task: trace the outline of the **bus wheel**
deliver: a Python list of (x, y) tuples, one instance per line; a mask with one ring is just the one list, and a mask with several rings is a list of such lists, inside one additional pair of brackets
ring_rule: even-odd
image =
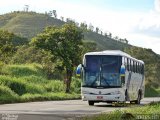
[(126, 89), (125, 94), (125, 101), (128, 101), (129, 99), (128, 93)]
[(94, 101), (88, 101), (88, 103), (91, 107), (92, 106), (94, 105)]
[(141, 95), (139, 91), (137, 100), (135, 100), (135, 104), (140, 104), (141, 99)]

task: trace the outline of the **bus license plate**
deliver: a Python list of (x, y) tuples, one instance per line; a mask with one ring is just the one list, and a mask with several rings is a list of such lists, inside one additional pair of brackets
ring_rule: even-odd
[(97, 96), (98, 101), (99, 100), (103, 99), (103, 96)]

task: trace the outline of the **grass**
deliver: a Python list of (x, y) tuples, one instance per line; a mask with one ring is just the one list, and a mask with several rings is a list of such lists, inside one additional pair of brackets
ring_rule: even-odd
[(105, 119), (110, 120), (135, 120), (137, 119), (142, 120), (146, 119), (147, 120), (154, 118), (154, 120), (159, 120), (160, 118), (160, 102), (154, 102), (156, 103), (152, 103), (148, 105), (136, 107), (129, 108), (125, 110), (116, 110), (112, 112), (108, 113), (103, 113), (101, 114), (88, 117), (85, 117), (81, 119), (83, 120), (107, 120)]
[(0, 85), (0, 101), (1, 105), (3, 103), (11, 103), (16, 102), (19, 98), (19, 96), (9, 88), (10, 87)]
[(0, 98), (0, 102), (1, 104), (6, 103), (22, 102), (35, 101), (54, 100), (58, 100), (75, 99), (79, 99), (80, 97), (80, 80), (75, 78), (73, 78), (71, 89), (72, 93), (68, 94), (64, 93), (65, 89), (64, 82), (60, 80), (48, 80), (43, 71), (40, 65), (34, 64), (26, 64), (24, 65), (8, 65), (4, 66), (2, 72), (1, 70), (2, 75), (0, 75), (0, 94), (1, 94)]

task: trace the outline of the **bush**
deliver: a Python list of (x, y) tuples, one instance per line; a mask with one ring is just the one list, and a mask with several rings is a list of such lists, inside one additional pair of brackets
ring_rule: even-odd
[(2, 69), (3, 71), (4, 64), (1, 60), (0, 63), (0, 75), (3, 74)]
[(81, 79), (80, 79), (73, 77), (72, 80), (71, 87), (71, 91), (72, 91), (79, 94), (81, 91)]

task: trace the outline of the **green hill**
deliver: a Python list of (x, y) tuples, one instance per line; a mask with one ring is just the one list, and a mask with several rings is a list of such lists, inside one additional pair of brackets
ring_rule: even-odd
[(95, 32), (88, 31), (90, 32), (85, 32), (84, 35), (85, 35), (85, 39), (88, 40), (96, 42), (99, 49), (102, 50), (110, 49), (111, 50), (115, 50), (119, 49), (117, 50), (122, 50), (123, 52), (124, 48), (128, 48), (132, 46), (130, 45), (125, 43), (115, 40), (112, 38), (110, 38), (106, 36), (104, 36)]
[(34, 36), (42, 31), (47, 26), (56, 25), (58, 26), (63, 24), (65, 23), (60, 20), (56, 19), (52, 19), (54, 18), (47, 16), (49, 15), (34, 13), (36, 12), (27, 12), (29, 13), (21, 12), (13, 12), (15, 13), (10, 13), (3, 15), (0, 16), (0, 27), (14, 33), (30, 39), (30, 38), (34, 37)]
[[(23, 37), (30, 39), (35, 36), (39, 33), (42, 32), (45, 27), (50, 26), (54, 26), (52, 25), (59, 26), (60, 26), (66, 23), (65, 22), (58, 19), (56, 19), (45, 14), (41, 14), (33, 12), (12, 12), (14, 13), (3, 14), (5, 15), (0, 15), (0, 28), (3, 29), (7, 30)], [(117, 49), (124, 50), (125, 47), (128, 47), (128, 44), (120, 42), (103, 35), (93, 32), (87, 30), (84, 34), (85, 35), (84, 39), (86, 40), (95, 41), (97, 44), (100, 50), (109, 49)]]

